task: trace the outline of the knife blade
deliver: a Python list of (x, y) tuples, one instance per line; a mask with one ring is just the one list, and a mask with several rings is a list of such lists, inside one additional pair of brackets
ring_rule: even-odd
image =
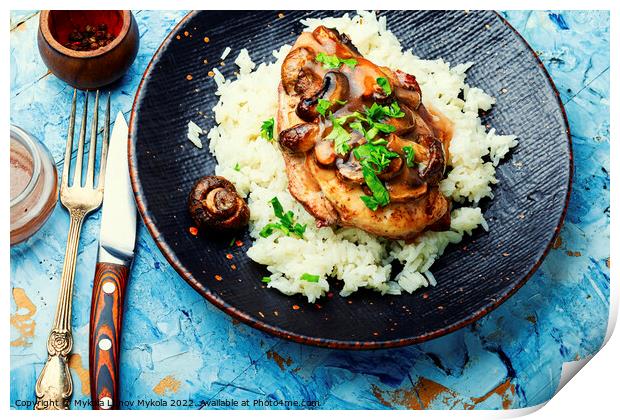
[(92, 409), (119, 409), (119, 358), (124, 296), (135, 248), (136, 226), (136, 209), (130, 180), (128, 164), (128, 127), (123, 115), (120, 111), (114, 123), (107, 156), (104, 196), (102, 211), (99, 248), (92, 293), (89, 340), (89, 367), (92, 405)]

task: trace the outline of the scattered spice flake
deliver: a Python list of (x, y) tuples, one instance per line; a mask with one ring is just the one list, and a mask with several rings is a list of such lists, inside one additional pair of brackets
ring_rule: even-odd
[(183, 35), (184, 33), (184, 37), (185, 35), (186, 37), (190, 34), (189, 33), (188, 31), (184, 31)]
[(194, 236), (197, 236), (198, 232), (198, 229), (197, 228), (192, 226), (192, 227), (189, 228), (189, 233)]
[(510, 253), (505, 252), (501, 254), (504, 256), (505, 257), (510, 256)]
[(238, 267), (234, 264), (230, 264), (232, 265), (230, 266), (232, 270), (236, 270), (237, 268)]
[(222, 60), (220, 63), (220, 67), (221, 65), (223, 67), (225, 64), (224, 60), (223, 62)]
[(275, 316), (279, 316), (279, 312), (277, 311), (273, 311), (273, 312)]
[(320, 304), (316, 303), (315, 306), (317, 309), (322, 309), (322, 306)]
[(491, 28), (492, 27), (488, 24), (485, 24), (485, 27), (487, 30)]
[(278, 13), (278, 18), (281, 19), (285, 17), (286, 16), (282, 13)]
[(333, 292), (329, 292), (327, 295), (327, 297), (331, 299), (333, 296)]
[(203, 39), (205, 43), (208, 43), (210, 41), (209, 37), (204, 37)]
[(232, 260), (233, 259), (233, 255), (229, 253), (230, 254), (226, 254), (226, 258), (229, 260)]
[(428, 299), (429, 296), (428, 293), (424, 293), (422, 296), (423, 299)]
[(561, 237), (562, 236), (558, 236), (553, 243), (552, 246), (553, 249), (557, 249), (561, 247), (563, 242), (563, 241)]
[(372, 335), (375, 336), (379, 336), (379, 333), (377, 332), (373, 332)]
[(215, 75), (216, 74), (212, 71), (209, 71), (208, 74), (210, 77), (214, 77)]
[(238, 240), (236, 240), (235, 243), (238, 247), (240, 247), (244, 245), (244, 243), (242, 241)]
[(504, 94), (508, 92), (508, 89), (504, 88), (503, 88), (499, 91), (503, 94)]
[(222, 281), (222, 276), (220, 275), (215, 275), (214, 277), (216, 281)]
[(606, 265), (609, 269), (610, 267), (610, 258), (607, 258), (606, 261)]
[(442, 307), (441, 305), (436, 308), (440, 310), (441, 310), (445, 309), (443, 305)]
[(186, 75), (186, 79), (189, 81), (190, 81), (194, 78), (193, 77), (191, 74), (187, 74), (189, 75)]
[(206, 59), (204, 59), (203, 62), (204, 64), (208, 64), (208, 60)]
[(232, 238), (229, 244), (229, 247), (232, 247), (235, 242), (235, 238)]
[(581, 256), (581, 253), (578, 251), (566, 251), (566, 253), (568, 256), (572, 256), (579, 257)]
[(176, 38), (178, 40), (182, 39), (181, 38), (180, 35), (177, 35)]
[(297, 305), (292, 305), (292, 309), (294, 310), (298, 310), (301, 308)]
[(352, 304), (353, 302), (350, 300), (347, 301), (348, 304)]
[(525, 218), (525, 213), (520, 213), (517, 217), (522, 220), (523, 219)]
[(260, 311), (258, 311), (258, 314), (263, 318), (265, 318), (264, 314)]

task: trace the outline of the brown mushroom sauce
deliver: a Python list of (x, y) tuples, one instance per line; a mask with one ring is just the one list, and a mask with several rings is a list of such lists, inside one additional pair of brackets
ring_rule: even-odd
[(249, 209), (246, 203), (238, 194), (233, 184), (225, 178), (217, 176), (205, 176), (197, 181), (190, 192), (188, 203), (189, 212), (192, 219), (196, 225), (200, 230), (230, 231), (242, 228), (248, 224), (250, 215)]
[[(282, 147), (294, 153), (304, 153), (325, 168), (333, 168), (341, 180), (362, 185), (367, 191), (361, 165), (354, 156), (355, 148), (367, 143), (367, 139), (350, 125), (355, 119), (347, 120), (342, 126), (349, 132), (348, 150), (344, 153), (337, 153), (333, 141), (326, 139), (334, 129), (332, 119), (365, 112), (375, 104), (386, 105), (397, 103), (404, 116), (381, 121), (393, 127), (393, 133), (380, 132), (373, 140), (384, 139), (388, 150), (397, 154), (383, 171), (377, 174), (390, 195), (390, 202), (403, 202), (417, 199), (436, 187), (443, 178), (446, 166), (449, 142), (452, 136), (452, 122), (438, 112), (429, 110), (422, 102), (422, 93), (414, 76), (398, 70), (394, 71), (384, 67), (378, 67), (360, 55), (347, 37), (332, 29), (318, 27), (312, 34), (317, 41), (334, 39), (338, 42), (322, 45), (335, 45), (333, 54), (340, 59), (353, 58), (356, 62), (355, 66), (341, 65), (337, 68), (326, 68), (317, 61), (317, 53), (308, 46), (295, 48), (287, 56), (282, 66), (282, 85), (288, 95), (301, 97), (294, 112), (304, 122), (283, 130), (279, 133), (279, 142)], [(330, 102), (329, 110), (322, 115), (317, 109), (320, 100)], [(390, 89), (386, 92), (378, 83), (379, 77), (389, 80)], [(412, 165), (407, 165), (407, 147), (414, 151), (414, 161)]]

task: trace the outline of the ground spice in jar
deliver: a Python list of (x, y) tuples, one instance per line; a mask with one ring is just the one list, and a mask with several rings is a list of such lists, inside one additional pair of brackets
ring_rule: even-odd
[(68, 40), (63, 46), (76, 51), (92, 51), (107, 45), (115, 39), (115, 35), (109, 32), (106, 23), (102, 23), (97, 25), (85, 25), (84, 27), (76, 26), (69, 35)]

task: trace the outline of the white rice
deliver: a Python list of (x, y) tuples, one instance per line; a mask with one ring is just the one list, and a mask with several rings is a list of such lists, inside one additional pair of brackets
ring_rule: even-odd
[[(245, 49), (241, 50), (235, 62), (240, 68), (238, 79), (227, 81), (217, 69), (213, 69), (220, 99), (214, 110), (217, 125), (208, 133), (210, 151), (217, 159), (216, 174), (226, 177), (235, 184), (240, 194), (247, 195), (251, 212), (250, 233), (255, 240), (247, 254), (251, 259), (266, 266), (272, 274), (268, 286), (288, 295), (302, 293), (311, 303), (330, 290), (329, 277), (342, 279), (345, 285), (339, 294), (346, 296), (362, 288), (370, 288), (383, 293), (398, 294), (437, 284), (429, 269), (450, 243), (457, 243), (479, 226), (488, 229), (477, 201), (485, 197), (492, 197), (491, 185), (496, 183), (495, 167), (508, 151), (517, 144), (515, 136), (497, 134), (493, 128), (487, 133), (478, 116), (478, 110), (489, 110), (496, 100), (483, 91), (465, 84), (466, 71), (472, 63), (459, 64), (452, 67), (442, 60), (423, 60), (415, 56), (411, 50), (404, 51), (395, 36), (387, 29), (385, 17), (377, 18), (372, 12), (358, 12), (357, 16), (322, 19), (309, 19), (301, 22), (310, 30), (319, 25), (335, 28), (348, 35), (363, 55), (377, 64), (414, 74), (423, 92), (423, 101), (445, 114), (454, 124), (454, 135), (450, 145), (449, 174), (440, 185), (442, 193), (465, 206), (453, 211), (450, 230), (443, 232), (426, 232), (410, 244), (376, 237), (356, 228), (316, 228), (314, 218), (288, 193), (284, 162), (276, 144), (263, 140), (259, 135), (262, 122), (277, 115), (277, 89), (280, 79), (280, 66), (291, 46), (285, 45), (273, 52), (276, 62), (255, 66)], [(268, 201), (277, 196), (285, 210), (292, 210), (298, 222), (308, 225), (303, 238), (285, 236), (277, 230), (267, 238), (260, 237), (259, 232), (267, 223), (278, 222)], [(405, 267), (400, 273), (391, 273), (390, 261), (399, 260)], [(321, 276), (317, 283), (300, 280), (304, 273)], [(464, 100), (457, 98), (462, 91)]]

